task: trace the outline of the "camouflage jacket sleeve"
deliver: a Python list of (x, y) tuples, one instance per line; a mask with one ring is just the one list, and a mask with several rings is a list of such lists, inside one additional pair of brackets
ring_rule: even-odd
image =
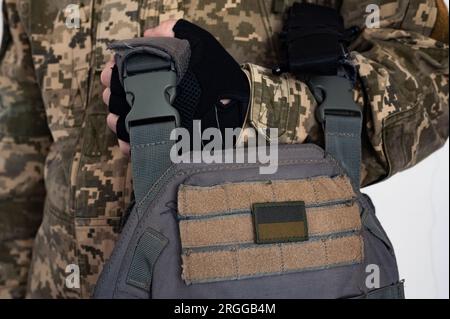
[(47, 127), (41, 97), (35, 80), (31, 57), (30, 48), (16, 6), (17, 1), (8, 0), (3, 3), (3, 16), (4, 30), (1, 49), (0, 62), (0, 298), (19, 298), (24, 297), (33, 240), (42, 217), (43, 201), (45, 194), (43, 181), (44, 161), (51, 139)]
[[(341, 9), (347, 26), (358, 25), (363, 29), (361, 36), (353, 43), (351, 57), (359, 71), (360, 80), (354, 93), (355, 98), (364, 110), (365, 127), (363, 137), (362, 185), (367, 185), (375, 183), (396, 173), (413, 166), (446, 143), (448, 136), (448, 56), (448, 30), (443, 37), (441, 31), (448, 28), (448, 13), (440, 0), (425, 0), (409, 1), (400, 1), (384, 0), (378, 1), (344, 0)], [(312, 142), (323, 145), (323, 133), (315, 118), (316, 102), (307, 85), (288, 74), (280, 77), (272, 75), (271, 70), (251, 64), (246, 64), (244, 68), (249, 77), (252, 89), (251, 104), (247, 124), (257, 128), (260, 133), (265, 134), (267, 128), (279, 128), (279, 143), (299, 143)], [(378, 2), (381, 11), (380, 28), (365, 28), (367, 5)], [(440, 34), (441, 42), (431, 38), (432, 34)], [(439, 23), (441, 30), (436, 30)]]

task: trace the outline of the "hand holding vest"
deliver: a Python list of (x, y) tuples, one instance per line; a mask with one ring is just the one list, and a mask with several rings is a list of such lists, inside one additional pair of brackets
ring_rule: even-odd
[[(173, 29), (176, 38), (186, 40), (190, 43), (191, 54), (187, 71), (177, 85), (177, 97), (172, 105), (180, 112), (181, 126), (191, 130), (193, 120), (202, 120), (202, 129), (213, 127), (221, 129), (241, 127), (245, 119), (250, 91), (247, 77), (235, 60), (209, 32), (185, 20), (179, 20)], [(111, 79), (111, 96), (109, 106), (110, 112), (119, 116), (117, 124), (117, 134), (119, 139), (129, 143), (129, 135), (126, 129), (125, 120), (130, 108), (126, 98), (126, 94), (120, 81), (118, 67), (114, 66)], [(231, 100), (229, 104), (223, 105), (222, 100)]]

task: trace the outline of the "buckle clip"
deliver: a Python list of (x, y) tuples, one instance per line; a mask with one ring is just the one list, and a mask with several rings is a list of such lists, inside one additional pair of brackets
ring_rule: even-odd
[(327, 115), (332, 115), (350, 117), (357, 117), (362, 119), (362, 110), (356, 103), (353, 98), (353, 89), (352, 82), (345, 78), (340, 76), (318, 76), (310, 78), (310, 87), (319, 104), (316, 113), (316, 117), (319, 122), (325, 124)]
[(151, 122), (160, 122), (170, 120), (174, 120), (178, 128), (180, 125), (180, 117), (179, 113), (172, 105), (176, 95), (177, 76), (173, 61), (154, 55), (147, 53), (137, 53), (128, 57), (125, 61), (123, 78), (123, 82), (128, 102), (131, 107), (131, 110), (126, 119), (126, 126), (128, 133), (131, 126)]

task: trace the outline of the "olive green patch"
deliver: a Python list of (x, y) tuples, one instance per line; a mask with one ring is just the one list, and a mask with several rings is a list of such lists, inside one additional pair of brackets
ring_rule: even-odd
[(308, 227), (306, 211), (304, 202), (281, 202), (279, 203), (258, 203), (253, 205), (252, 210), (256, 241), (257, 244), (268, 244), (292, 242), (301, 242), (309, 240), (308, 231)]

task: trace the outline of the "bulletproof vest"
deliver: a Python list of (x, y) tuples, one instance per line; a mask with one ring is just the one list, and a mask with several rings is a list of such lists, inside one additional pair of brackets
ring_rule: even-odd
[[(403, 282), (400, 281), (393, 247), (375, 214), (375, 209), (370, 199), (359, 190), (362, 114), (352, 99), (352, 86), (346, 78), (334, 76), (319, 76), (311, 81), (314, 90), (324, 93), (318, 116), (322, 121), (326, 138), (325, 150), (315, 145), (283, 145), (278, 148), (278, 169), (275, 174), (262, 175), (259, 170), (266, 164), (245, 162), (230, 164), (172, 163), (169, 155), (175, 143), (170, 136), (180, 122), (178, 113), (170, 104), (176, 94), (176, 86), (186, 71), (190, 54), (189, 43), (175, 39), (152, 39), (146, 38), (115, 43), (110, 47), (117, 52), (116, 61), (132, 109), (127, 119), (130, 138), (133, 173), (133, 184), (136, 200), (112, 255), (105, 267), (96, 286), (94, 298), (187, 299), (214, 298), (249, 299), (296, 298), (403, 298)], [(258, 152), (258, 147), (246, 147), (246, 159)], [(197, 158), (194, 150), (188, 158)]]

